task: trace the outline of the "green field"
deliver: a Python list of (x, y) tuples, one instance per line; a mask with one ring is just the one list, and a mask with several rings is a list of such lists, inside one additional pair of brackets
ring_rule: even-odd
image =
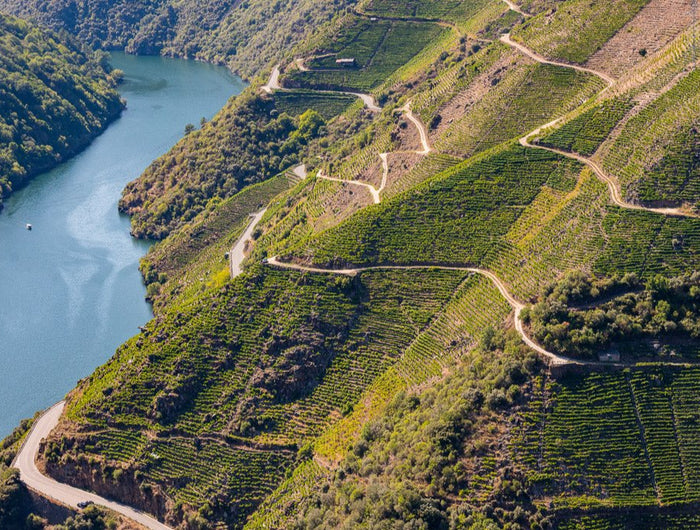
[(699, 500), (700, 496), (700, 477), (698, 473), (697, 428), (700, 372), (697, 368), (651, 368), (646, 370), (594, 373), (566, 377), (560, 381), (544, 380), (536, 386), (538, 390), (523, 418), (525, 422), (515, 447), (518, 458), (529, 470), (529, 479), (537, 484), (542, 497), (550, 497), (557, 508), (609, 507), (667, 505)]
[[(388, 77), (411, 60), (432, 42), (438, 40), (442, 34), (448, 30), (435, 24), (398, 21), (371, 21), (357, 17), (354, 24), (347, 26), (337, 35), (321, 44), (321, 53), (333, 53), (333, 57), (312, 61), (309, 67), (321, 69), (308, 72), (296, 71), (286, 75), (283, 79), (284, 86), (299, 87), (309, 89), (339, 89), (369, 91), (383, 83)], [(358, 62), (357, 67), (344, 67), (336, 65), (335, 58), (354, 58)]]
[(280, 112), (285, 112), (291, 115), (296, 116), (300, 115), (310, 109), (319, 113), (324, 119), (329, 120), (347, 110), (353, 103), (357, 102), (357, 97), (343, 94), (335, 94), (331, 93), (323, 94), (311, 91), (293, 90), (295, 91), (280, 91), (275, 94), (275, 107)]
[(372, 0), (363, 7), (366, 13), (374, 15), (392, 17), (413, 17), (426, 19), (443, 20), (466, 19), (472, 16), (490, 2), (487, 0), (429, 0), (425, 1), (417, 0)]
[(541, 139), (537, 143), (543, 145), (588, 156), (592, 155), (620, 121), (634, 106), (631, 102), (621, 99), (609, 100), (581, 114)]
[[(590, 97), (604, 87), (598, 78), (572, 70), (548, 65), (515, 66), (493, 82), (494, 86), (462, 116), (457, 117), (437, 138), (436, 145), (441, 150), (463, 157), (468, 157), (506, 141), (524, 135), (555, 117), (577, 108), (581, 101)], [(478, 63), (474, 66), (477, 70), (482, 66)], [(542, 98), (544, 92), (548, 97)]]
[(551, 153), (514, 146), (481, 157), (476, 161), (463, 163), (405, 193), (360, 213), (345, 223), (320, 235), (307, 246), (313, 250), (314, 262), (322, 265), (344, 263), (359, 265), (394, 263), (479, 264), (494, 250), (494, 246), (505, 234), (545, 185), (561, 189), (571, 189), (581, 168), (580, 164)]

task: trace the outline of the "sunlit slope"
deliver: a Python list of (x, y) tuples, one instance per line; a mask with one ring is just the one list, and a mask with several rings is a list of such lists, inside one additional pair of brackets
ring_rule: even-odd
[[(165, 186), (171, 236), (153, 250), (143, 270), (161, 287), (156, 319), (70, 397), (68, 415), (50, 442), (50, 471), (123, 496), (115, 481), (139, 490), (129, 500), (176, 523), (255, 528), (426, 527), (570, 528), (590, 523), (593, 528), (620, 528), (622, 514), (681, 529), (698, 495), (693, 472), (695, 367), (662, 366), (607, 370), (587, 365), (568, 378), (536, 357), (512, 330), (512, 308), (489, 279), (464, 272), (429, 269), (371, 271), (349, 276), (275, 269), (262, 262), (272, 256), (329, 269), (380, 264), (477, 266), (496, 275), (517, 299), (529, 304), (549, 285), (574, 269), (606, 277), (635, 272), (643, 281), (694, 272), (700, 265), (700, 219), (640, 210), (634, 192), (647, 179), (670, 200), (685, 202), (692, 188), (670, 177), (682, 173), (624, 169), (653, 145), (668, 168), (694, 147), (683, 136), (696, 118), (688, 27), (661, 38), (635, 61), (614, 63), (615, 81), (610, 87), (603, 76), (543, 62), (552, 59), (583, 62), (601, 51), (655, 2), (523, 2), (520, 15), (501, 2), (393, 2), (374, 0), (335, 20), (278, 63), (287, 87), (247, 99), (256, 127), (223, 116), (188, 138), (132, 189)], [(241, 160), (236, 149), (264, 130), (286, 124), (285, 138), (260, 143), (279, 156), (251, 161), (248, 175), (265, 173), (266, 182), (237, 192), (210, 176)], [(247, 273), (229, 282), (224, 254), (252, 212), (267, 206), (250, 247)], [(323, 114), (323, 124), (290, 154), (283, 147), (299, 128), (306, 106)], [(611, 173), (628, 203), (615, 205), (609, 184), (591, 169), (589, 157)], [(372, 109), (354, 96), (317, 92), (314, 87), (370, 92), (382, 109)], [(545, 57), (538, 60), (498, 38), (506, 31)], [(194, 175), (200, 185), (196, 191), (179, 184), (181, 175)], [(359, 61), (355, 68), (338, 67), (335, 60), (348, 55)], [(572, 12), (589, 18), (582, 30), (569, 23)], [(572, 42), (582, 57), (569, 57), (563, 42)], [(208, 185), (218, 188), (205, 201), (197, 194)], [(545, 124), (550, 124), (527, 144), (522, 138)], [(464, 17), (454, 26), (443, 20), (460, 11)], [(406, 28), (416, 28), (416, 39), (406, 44)]]

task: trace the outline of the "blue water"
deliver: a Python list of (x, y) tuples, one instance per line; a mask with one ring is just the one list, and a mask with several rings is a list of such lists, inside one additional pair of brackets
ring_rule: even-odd
[[(129, 237), (129, 218), (119, 214), (116, 206), (124, 185), (135, 178), (156, 158), (177, 142), (189, 122), (198, 125), (202, 117), (211, 118), (231, 96), (240, 93), (245, 84), (223, 68), (190, 61), (152, 57), (137, 57), (114, 53), (112, 64), (125, 72), (125, 81), (119, 90), (128, 103), (128, 110), (81, 154), (52, 171), (36, 178), (26, 187), (11, 196), (0, 216), (0, 437), (10, 433), (20, 420), (60, 400), (77, 382), (111, 357), (117, 346), (136, 333), (152, 317), (137, 264), (149, 245)], [(26, 223), (32, 223), (33, 231), (25, 230)]]

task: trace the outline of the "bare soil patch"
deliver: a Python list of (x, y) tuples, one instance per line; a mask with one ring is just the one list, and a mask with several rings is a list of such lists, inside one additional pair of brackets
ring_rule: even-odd
[(653, 54), (667, 44), (692, 23), (692, 0), (651, 0), (649, 4), (644, 8), (598, 51), (589, 60), (586, 66), (590, 68), (600, 70), (614, 77), (618, 77), (649, 55)]

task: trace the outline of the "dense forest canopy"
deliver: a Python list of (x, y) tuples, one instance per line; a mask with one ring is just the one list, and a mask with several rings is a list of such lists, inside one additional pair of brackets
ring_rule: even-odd
[(91, 53), (70, 36), (43, 30), (32, 24), (9, 16), (0, 15), (0, 200), (31, 177), (54, 166), (82, 149), (114, 119), (118, 116), (124, 105), (115, 88), (120, 72), (111, 70), (105, 52)]
[(148, 55), (161, 54), (191, 58), (227, 65), (241, 75), (249, 77), (259, 72), (269, 61), (285, 52), (331, 18), (341, 8), (354, 2), (350, 0), (293, 0), (282, 2), (274, 0), (255, 0), (242, 2), (238, 0), (177, 1), (173, 0), (159, 0), (144, 2), (100, 0), (93, 1), (79, 0), (0, 0), (0, 8), (23, 18), (33, 19), (54, 29), (64, 29), (89, 44), (102, 49), (119, 48), (131, 53)]

